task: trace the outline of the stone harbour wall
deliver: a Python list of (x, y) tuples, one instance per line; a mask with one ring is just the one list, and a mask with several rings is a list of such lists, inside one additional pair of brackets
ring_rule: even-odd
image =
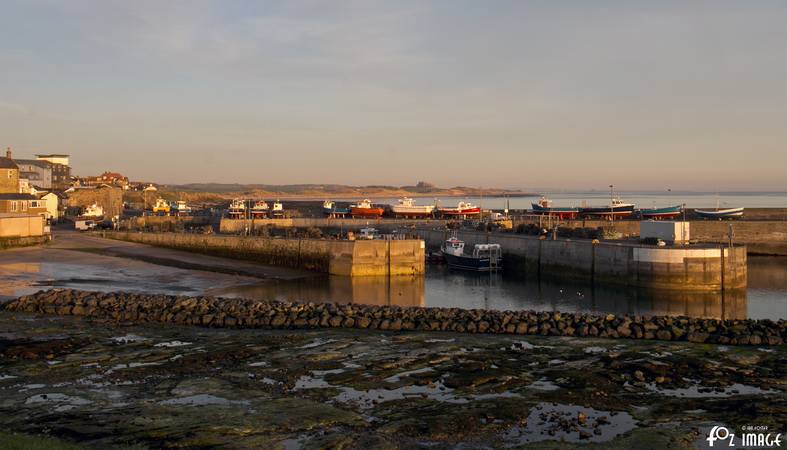
[(0, 306), (5, 311), (43, 314), (74, 315), (133, 322), (157, 322), (214, 327), (271, 328), (279, 329), (346, 328), (399, 331), (408, 330), (531, 335), (650, 339), (733, 345), (783, 345), (787, 336), (787, 320), (725, 320), (662, 316), (657, 317), (601, 315), (553, 312), (479, 310), (464, 310), (456, 308), (432, 308), (320, 303), (301, 303), (206, 297), (170, 296), (161, 294), (115, 293), (91, 292), (67, 289), (55, 289), (24, 296)]

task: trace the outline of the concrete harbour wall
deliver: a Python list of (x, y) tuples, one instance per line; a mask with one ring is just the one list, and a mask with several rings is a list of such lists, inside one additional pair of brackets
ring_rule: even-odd
[[(457, 236), (469, 246), (490, 242), (502, 244), (505, 270), (510, 273), (576, 280), (592, 283), (616, 284), (642, 288), (711, 291), (745, 288), (747, 284), (746, 247), (654, 247), (604, 242), (594, 244), (589, 240), (573, 240), (569, 239), (545, 240), (536, 237), (506, 233), (487, 233), (471, 231), (460, 231)], [(431, 249), (438, 247), (447, 237), (447, 231), (418, 229), (418, 233)]]
[(221, 218), (220, 233), (237, 234), (249, 230), (261, 229), (267, 226), (278, 228), (343, 228), (347, 230), (360, 229), (368, 226), (382, 228), (392, 228), (417, 225), (424, 226), (443, 226), (449, 221), (433, 219), (398, 219), (382, 218), (378, 219), (324, 218), (293, 218), (271, 219), (260, 219), (250, 220)]
[(313, 271), (345, 276), (379, 276), (424, 275), (425, 253), (423, 240), (360, 240), (354, 241), (311, 239), (296, 239), (209, 235), (182, 233), (104, 232), (101, 235), (109, 238), (206, 254), (251, 260), (265, 264), (304, 269)]

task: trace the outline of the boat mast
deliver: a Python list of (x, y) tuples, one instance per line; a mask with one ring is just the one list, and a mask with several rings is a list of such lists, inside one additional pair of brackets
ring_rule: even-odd
[(610, 184), (609, 186), (610, 190), (610, 219), (613, 224), (614, 224), (614, 185)]

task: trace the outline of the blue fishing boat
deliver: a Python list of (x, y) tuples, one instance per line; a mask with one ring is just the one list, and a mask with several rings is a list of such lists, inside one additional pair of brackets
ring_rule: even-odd
[(656, 220), (669, 219), (674, 218), (680, 215), (682, 211), (682, 205), (659, 208), (640, 209), (640, 214), (642, 219), (651, 220)]
[(441, 248), (441, 252), (445, 261), (449, 268), (480, 272), (490, 272), (499, 270), (502, 265), (502, 256), (500, 244), (478, 244), (474, 245), (472, 254), (464, 254), (465, 243), (454, 236), (445, 241)]
[(344, 208), (338, 207), (334, 202), (330, 200), (326, 200), (323, 204), (323, 213), (330, 217), (343, 217), (349, 214), (350, 212), (349, 208)]

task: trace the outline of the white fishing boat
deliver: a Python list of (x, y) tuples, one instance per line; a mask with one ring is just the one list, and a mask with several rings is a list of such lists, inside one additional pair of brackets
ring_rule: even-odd
[(93, 203), (85, 208), (81, 216), (82, 217), (95, 219), (99, 218), (103, 218), (104, 214), (103, 207), (97, 204), (98, 203)]
[(188, 205), (186, 201), (180, 200), (178, 201), (177, 201), (175, 206), (176, 212), (178, 216), (186, 216), (191, 214), (192, 212), (192, 208)]
[(271, 209), (271, 213), (272, 217), (277, 218), (281, 218), (285, 216), (283, 205), (279, 200), (278, 200), (273, 203), (273, 205)]
[(267, 217), (270, 210), (268, 203), (263, 200), (255, 202), (255, 203), (250, 210), (251, 218), (262, 218)]
[(234, 219), (241, 219), (246, 218), (246, 214), (247, 208), (245, 199), (233, 199), (228, 209), (228, 214), (229, 218)]
[(454, 236), (445, 241), (441, 247), (441, 251), (446, 263), (450, 268), (480, 272), (487, 272), (496, 271), (500, 269), (502, 265), (502, 253), (500, 244), (478, 244), (474, 245), (472, 254), (464, 254), (465, 242)]
[(420, 218), (429, 217), (433, 214), (435, 207), (434, 205), (416, 205), (415, 200), (409, 197), (405, 197), (398, 200), (398, 204), (390, 206), (392, 211), (396, 217), (409, 218)]

